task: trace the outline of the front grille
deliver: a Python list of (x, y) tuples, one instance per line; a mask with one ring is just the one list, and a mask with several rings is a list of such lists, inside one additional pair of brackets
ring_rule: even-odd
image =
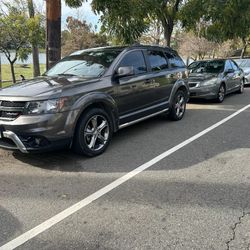
[(0, 120), (4, 120), (11, 121), (15, 120), (16, 118), (23, 114), (23, 112), (26, 102), (18, 102), (4, 101), (0, 101)]
[(22, 109), (25, 105), (25, 102), (18, 102), (4, 101), (0, 101), (0, 106), (5, 107), (22, 107)]

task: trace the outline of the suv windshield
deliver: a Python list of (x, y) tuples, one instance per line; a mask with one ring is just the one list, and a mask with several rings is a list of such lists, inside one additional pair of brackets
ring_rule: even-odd
[(188, 68), (190, 71), (190, 73), (219, 73), (223, 72), (225, 63), (223, 60), (217, 60), (215, 61), (206, 61), (194, 62), (190, 64)]
[(114, 49), (108, 49), (104, 50), (100, 50), (83, 52), (82, 54), (78, 55), (74, 55), (66, 57), (60, 61), (53, 67), (44, 74), (47, 76), (58, 76), (62, 75), (69, 76), (77, 76), (87, 78), (94, 78), (102, 76), (104, 73), (110, 66), (116, 57), (120, 54), (122, 50)]

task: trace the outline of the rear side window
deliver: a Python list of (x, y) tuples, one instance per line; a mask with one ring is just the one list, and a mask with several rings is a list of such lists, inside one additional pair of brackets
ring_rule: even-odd
[(237, 64), (232, 60), (231, 62), (232, 66), (235, 71), (239, 70), (239, 68)]
[(151, 66), (152, 71), (158, 71), (163, 70), (168, 68), (168, 63), (166, 58), (162, 52), (160, 51), (148, 51), (148, 56), (149, 62)]
[(181, 68), (186, 67), (182, 59), (177, 55), (173, 53), (167, 52), (165, 52), (165, 54), (169, 61), (170, 66), (173, 68)]
[(124, 57), (121, 61), (119, 65), (119, 67), (133, 66), (135, 71), (135, 74), (139, 74), (147, 72), (147, 69), (144, 57), (142, 51), (132, 51), (124, 56)]
[(228, 59), (225, 64), (225, 71), (232, 70), (233, 69), (232, 65)]

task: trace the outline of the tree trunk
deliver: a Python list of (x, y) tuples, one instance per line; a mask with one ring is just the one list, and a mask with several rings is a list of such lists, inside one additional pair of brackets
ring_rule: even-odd
[(16, 80), (14, 68), (14, 62), (10, 62), (11, 72), (13, 85), (14, 84), (16, 83)]
[(241, 59), (244, 58), (245, 53), (248, 45), (248, 43), (245, 38), (242, 38), (243, 47), (241, 53), (240, 59), (241, 57)]
[(158, 19), (157, 24), (157, 28), (156, 26), (157, 31), (156, 34), (157, 32), (156, 39), (156, 45), (160, 45), (160, 41), (161, 31), (161, 26), (159, 25), (161, 25)]
[[(39, 56), (39, 52), (38, 48), (36, 44), (32, 44), (32, 48), (33, 62), (33, 76), (35, 77), (40, 75), (40, 69)], [(28, 1), (28, 5), (29, 13), (30, 18), (34, 18), (35, 14), (33, 2), (33, 0), (26, 0)]]
[(0, 90), (3, 86), (2, 85), (2, 71), (1, 68), (2, 70), (1, 61), (1, 55), (0, 58)]
[(168, 23), (165, 19), (162, 23), (164, 31), (164, 37), (166, 45), (166, 46), (170, 47), (171, 43), (171, 39), (173, 30), (173, 23), (171, 19)]
[(46, 45), (47, 63), (47, 69), (51, 68), (57, 61), (61, 59), (61, 0), (47, 0), (46, 3), (47, 26), (47, 41)]

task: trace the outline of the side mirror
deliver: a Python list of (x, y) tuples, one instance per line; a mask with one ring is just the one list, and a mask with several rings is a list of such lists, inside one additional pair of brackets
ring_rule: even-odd
[(233, 69), (229, 69), (225, 71), (225, 75), (226, 74), (234, 73), (234, 70)]
[(131, 76), (135, 74), (134, 67), (132, 66), (128, 66), (124, 67), (120, 67), (118, 68), (116, 76), (118, 77), (122, 77)]

